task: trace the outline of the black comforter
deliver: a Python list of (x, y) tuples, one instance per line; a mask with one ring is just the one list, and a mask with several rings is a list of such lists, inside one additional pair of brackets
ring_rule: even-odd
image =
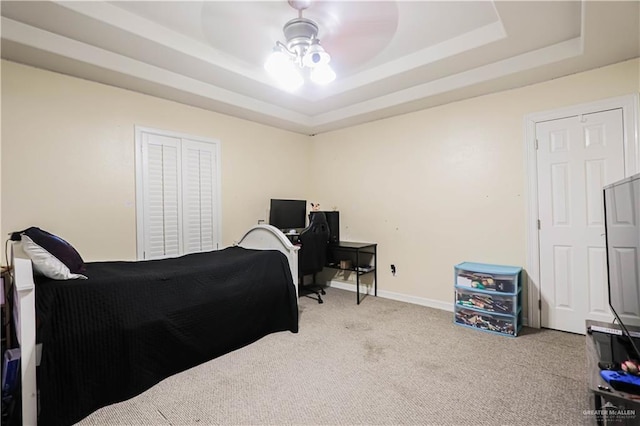
[(286, 257), (278, 251), (242, 249), (237, 246), (218, 251), (186, 255), (180, 258), (137, 262), (101, 262), (87, 263), (87, 280), (59, 281), (36, 279), (37, 340), (43, 344), (42, 359), (38, 372), (40, 399), (39, 424), (73, 424), (102, 406), (133, 397), (169, 376), (251, 343), (270, 333), (285, 330), (298, 332), (298, 316), (296, 294)]

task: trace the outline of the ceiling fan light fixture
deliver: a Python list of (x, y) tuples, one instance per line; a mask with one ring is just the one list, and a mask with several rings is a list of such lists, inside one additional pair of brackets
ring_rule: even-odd
[(331, 67), (327, 64), (322, 64), (324, 65), (319, 65), (311, 69), (310, 74), (310, 79), (315, 83), (319, 85), (325, 85), (335, 80), (336, 74)]
[(272, 75), (276, 76), (284, 69), (290, 68), (291, 63), (286, 53), (279, 49), (274, 48), (264, 65), (264, 68)]
[(308, 70), (309, 77), (315, 84), (326, 84), (336, 79), (336, 74), (329, 66), (330, 56), (321, 45), (317, 37), (318, 27), (314, 21), (302, 17), (302, 10), (307, 8), (310, 1), (298, 2), (289, 0), (289, 4), (299, 11), (299, 16), (285, 23), (283, 30), (286, 42), (277, 41), (274, 50), (265, 63), (265, 68), (273, 78), (280, 82), (287, 82), (289, 87), (293, 81), (298, 87), (303, 84), (301, 71)]
[(295, 64), (290, 60), (290, 55), (278, 48), (274, 48), (274, 51), (269, 56), (264, 66), (268, 73), (277, 81), (279, 85), (289, 91), (297, 90), (304, 82), (303, 78)]
[(314, 39), (311, 44), (306, 51), (302, 61), (303, 65), (307, 67), (312, 68), (319, 66), (326, 65), (330, 62), (330, 56), (319, 43), (319, 39)]

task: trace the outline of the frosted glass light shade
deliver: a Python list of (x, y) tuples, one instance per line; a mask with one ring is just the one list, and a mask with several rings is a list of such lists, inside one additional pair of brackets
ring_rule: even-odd
[(310, 75), (310, 79), (315, 83), (320, 85), (324, 85), (329, 83), (335, 80), (336, 74), (331, 67), (327, 64), (323, 65), (317, 66), (311, 69)]
[(300, 87), (304, 81), (296, 66), (284, 52), (276, 50), (270, 54), (264, 66), (268, 73), (283, 87), (288, 90), (294, 90)]
[(307, 50), (302, 60), (304, 66), (312, 68), (329, 64), (330, 58), (329, 54), (319, 45), (318, 40), (314, 40), (314, 41), (311, 45)]

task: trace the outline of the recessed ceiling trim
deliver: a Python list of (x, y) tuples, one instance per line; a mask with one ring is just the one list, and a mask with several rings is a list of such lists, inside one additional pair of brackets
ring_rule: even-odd
[(83, 1), (72, 1), (57, 4), (70, 10), (120, 29), (132, 35), (138, 36), (181, 53), (189, 55), (218, 67), (264, 84), (277, 87), (263, 72), (257, 72), (248, 67), (241, 66), (231, 60), (227, 56), (211, 46), (177, 32), (118, 7), (105, 2)]
[(110, 70), (197, 95), (210, 98), (218, 101), (287, 121), (307, 126), (311, 125), (311, 117), (246, 96), (151, 65), (90, 45), (55, 34), (3, 17), (1, 21), (3, 38), (21, 44)]
[[(306, 86), (296, 94), (279, 92), (255, 59), (270, 47), (260, 36), (273, 33), (272, 17), (285, 15), (280, 3), (201, 2), (132, 3), (129, 8), (114, 2), (2, 1), (3, 58), (273, 126), (307, 134), (322, 132), (427, 108), (462, 99), (526, 85), (638, 57), (639, 6), (637, 2), (489, 2), (479, 9), (465, 0), (432, 3), (428, 8), (418, 2), (402, 2), (402, 16), (376, 13), (369, 2), (319, 1), (328, 17), (334, 4), (341, 4), (332, 33), (336, 58), (345, 55), (344, 81), (335, 81), (335, 88)], [(232, 34), (235, 43), (226, 43)], [(325, 33), (323, 40), (333, 40)]]
[(458, 89), (494, 79), (535, 67), (544, 65), (581, 55), (583, 51), (583, 45), (580, 37), (559, 43), (469, 70), (448, 76), (390, 94), (382, 96), (325, 113), (314, 116), (312, 122), (313, 126), (320, 126), (336, 121), (364, 114), (431, 96)]
[(506, 38), (506, 33), (501, 22), (497, 21), (458, 36), (384, 64), (334, 82), (330, 95), (336, 94), (372, 83), (392, 76), (396, 74), (408, 71), (482, 46)]
[[(251, 68), (241, 66), (233, 62), (217, 49), (148, 20), (126, 10), (104, 2), (60, 2), (59, 5), (90, 18), (100, 21), (173, 50), (193, 57), (260, 83), (279, 89), (281, 88), (261, 70), (257, 72)], [(396, 74), (414, 69), (482, 46), (506, 38), (503, 23), (499, 20), (385, 64), (337, 81), (325, 90), (311, 93), (305, 91), (293, 92), (289, 95), (315, 101), (319, 101), (366, 85), (392, 76)]]

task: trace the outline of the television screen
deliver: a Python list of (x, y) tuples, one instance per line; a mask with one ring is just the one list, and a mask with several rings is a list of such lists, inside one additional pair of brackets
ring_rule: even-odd
[(269, 223), (275, 227), (282, 230), (299, 229), (306, 227), (306, 200), (297, 200), (271, 199), (270, 206)]
[(609, 299), (609, 303), (611, 310), (625, 332), (628, 326), (640, 327), (640, 173), (631, 177), (604, 187), (604, 199)]

